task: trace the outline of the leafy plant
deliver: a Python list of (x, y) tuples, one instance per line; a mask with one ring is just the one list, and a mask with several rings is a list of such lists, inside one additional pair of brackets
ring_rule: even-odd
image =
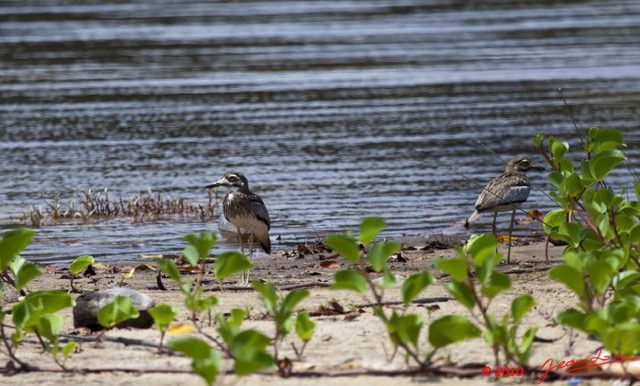
[[(372, 242), (386, 226), (384, 220), (378, 217), (367, 217), (360, 223), (360, 235), (356, 238), (349, 234), (337, 234), (328, 236), (326, 242), (327, 246), (341, 255), (349, 262), (349, 268), (336, 272), (332, 289), (343, 289), (353, 291), (365, 296), (370, 292), (375, 300), (374, 313), (386, 326), (390, 341), (395, 346), (395, 351), (401, 349), (406, 358), (411, 358), (421, 365), (425, 364), (419, 350), (419, 338), (424, 322), (419, 315), (407, 312), (409, 306), (420, 292), (433, 283), (433, 278), (427, 270), (412, 275), (405, 280), (402, 286), (402, 296), (405, 307), (400, 313), (393, 309), (390, 313), (384, 308), (383, 299), (385, 290), (397, 287), (396, 277), (387, 269), (387, 262), (392, 255), (400, 250), (400, 244), (396, 242)], [(381, 275), (381, 279), (378, 284), (369, 273), (369, 270)], [(360, 249), (360, 244), (365, 245), (366, 253)]]
[(268, 314), (274, 318), (275, 324), (275, 333), (272, 342), (276, 362), (279, 362), (279, 354), (282, 343), (288, 334), (294, 329), (303, 343), (300, 349), (293, 345), (294, 350), (300, 359), (308, 342), (312, 337), (315, 326), (315, 322), (311, 321), (307, 312), (299, 312), (296, 318), (294, 312), (297, 305), (309, 295), (309, 291), (295, 289), (289, 292), (286, 296), (282, 297), (278, 296), (276, 289), (273, 283), (262, 283), (258, 281), (253, 281), (252, 284), (261, 296), (261, 299), (264, 304)]
[(76, 258), (71, 264), (69, 268), (70, 273), (69, 277), (70, 283), (70, 291), (75, 293), (80, 292), (76, 289), (74, 285), (74, 281), (78, 276), (81, 272), (94, 263), (94, 258), (88, 255), (84, 255)]
[(168, 329), (170, 324), (174, 320), (178, 313), (178, 309), (174, 307), (167, 304), (161, 304), (149, 309), (148, 312), (153, 319), (157, 329), (161, 332), (160, 344), (159, 349), (162, 349), (165, 334)]
[(216, 381), (221, 365), (221, 358), (220, 353), (210, 347), (208, 343), (201, 339), (194, 337), (184, 337), (171, 340), (168, 344), (168, 348), (176, 352), (181, 352), (193, 359), (191, 365), (194, 372), (202, 377), (208, 385), (212, 385)]
[[(41, 290), (29, 294), (12, 308), (12, 317), (15, 328), (15, 332), (11, 337), (11, 342), (15, 348), (24, 338), (25, 334), (30, 333), (35, 334), (45, 350), (51, 351), (54, 358), (59, 365), (64, 368), (64, 361), (59, 361), (58, 355), (61, 352), (65, 361), (77, 345), (74, 342), (68, 343), (60, 349), (59, 336), (63, 322), (63, 318), (55, 313), (59, 311), (75, 305), (75, 301), (66, 293), (57, 291)], [(2, 338), (6, 343), (6, 338), (3, 332)]]
[[(179, 351), (192, 358), (192, 368), (209, 384), (215, 382), (220, 366), (220, 353), (211, 347), (207, 341), (211, 342), (220, 350), (233, 359), (235, 372), (239, 375), (247, 375), (273, 365), (273, 358), (265, 351), (271, 340), (263, 334), (252, 329), (242, 330), (240, 326), (246, 317), (246, 311), (235, 309), (231, 311), (231, 317), (227, 318), (221, 313), (216, 314), (217, 330), (222, 340), (208, 334), (201, 328), (200, 315), (207, 312), (210, 320), (213, 307), (218, 304), (218, 299), (213, 295), (206, 296), (202, 284), (202, 279), (205, 273), (206, 260), (217, 239), (214, 233), (203, 232), (199, 235), (187, 234), (184, 239), (190, 243), (183, 251), (183, 255), (192, 267), (198, 267), (195, 284), (190, 276), (184, 279), (173, 260), (160, 260), (158, 264), (163, 272), (178, 285), (183, 295), (186, 308), (191, 311), (190, 319), (197, 331), (205, 340), (193, 337), (170, 340), (167, 345), (170, 350)], [(239, 252), (226, 252), (217, 256), (214, 265), (214, 276), (219, 280), (252, 268), (252, 262)], [(149, 311), (162, 335), (175, 315), (175, 310), (166, 305), (160, 305)]]
[(24, 291), (26, 284), (44, 272), (41, 268), (32, 263), (26, 261), (19, 255), (31, 242), (35, 232), (28, 229), (21, 228), (5, 232), (0, 242), (0, 287), (3, 282), (12, 286), (23, 295), (27, 295)]
[(16, 349), (27, 333), (35, 334), (44, 349), (51, 352), (55, 361), (61, 368), (65, 369), (65, 362), (78, 344), (72, 341), (60, 348), (59, 336), (63, 321), (62, 317), (55, 313), (61, 310), (72, 306), (76, 303), (68, 294), (56, 291), (42, 290), (26, 294), (24, 288), (35, 278), (44, 272), (41, 268), (23, 259), (19, 254), (30, 245), (35, 232), (27, 229), (16, 229), (5, 233), (0, 241), (0, 299), (2, 295), (2, 282), (12, 285), (26, 297), (12, 307), (12, 320), (16, 331), (10, 336), (6, 332), (4, 323), (7, 315), (0, 302), (0, 338), (10, 359), (24, 369), (31, 367), (16, 356)]
[[(192, 267), (199, 267), (195, 285), (190, 276), (183, 279), (177, 266), (172, 260), (163, 259), (157, 262), (162, 271), (178, 285), (184, 296), (184, 304), (191, 313), (191, 320), (195, 324), (200, 314), (207, 311), (210, 315), (212, 307), (218, 304), (218, 299), (214, 296), (205, 296), (201, 283), (205, 272), (205, 264), (211, 249), (217, 240), (216, 234), (209, 232), (203, 232), (199, 235), (191, 234), (186, 235), (184, 239), (190, 243), (183, 251), (183, 255)], [(216, 278), (220, 280), (239, 272), (252, 268), (251, 261), (239, 252), (227, 252), (218, 256), (214, 265), (214, 273)]]
[(132, 305), (131, 300), (128, 296), (116, 295), (112, 301), (101, 308), (98, 312), (98, 321), (103, 327), (111, 328), (126, 320), (138, 318), (140, 312)]
[(555, 189), (550, 194), (560, 206), (545, 217), (544, 229), (552, 240), (559, 240), (567, 244), (563, 252), (564, 264), (554, 266), (549, 273), (550, 278), (562, 283), (574, 293), (578, 300), (577, 307), (561, 312), (556, 319), (560, 324), (572, 327), (596, 337), (611, 352), (623, 354), (631, 354), (640, 351), (640, 271), (640, 253), (637, 246), (640, 241), (640, 184), (636, 182), (633, 198), (623, 189), (617, 192), (604, 180), (626, 158), (620, 148), (625, 147), (622, 135), (618, 130), (591, 127), (582, 141), (583, 157), (576, 166), (569, 158), (570, 145), (552, 136), (547, 137), (542, 132), (534, 137), (533, 141), (553, 169), (548, 178)]
[[(494, 270), (503, 256), (495, 252), (499, 241), (492, 235), (472, 235), (466, 247), (455, 246), (458, 257), (450, 259), (438, 259), (433, 262), (436, 267), (450, 276), (451, 282), (443, 287), (468, 309), (475, 323), (467, 318), (457, 315), (446, 315), (432, 322), (429, 327), (429, 341), (436, 349), (460, 341), (481, 337), (484, 328), (484, 337), (488, 344), (492, 347), (496, 366), (506, 365), (512, 362), (525, 366), (531, 356), (533, 339), (537, 330), (535, 326), (529, 328), (518, 342), (518, 329), (523, 317), (536, 303), (530, 295), (521, 295), (512, 300), (510, 312), (499, 317), (490, 313), (489, 309), (493, 299), (498, 295), (511, 288), (511, 281), (508, 275)], [(472, 312), (478, 310), (481, 317)]]
[(247, 316), (247, 311), (239, 309), (232, 309), (229, 317), (225, 318), (223, 314), (219, 313), (215, 316), (218, 324), (217, 330), (224, 342), (225, 351), (234, 359), (234, 371), (239, 375), (249, 375), (262, 369), (272, 367), (275, 359), (265, 350), (272, 340), (260, 332), (251, 329), (242, 331), (241, 326)]

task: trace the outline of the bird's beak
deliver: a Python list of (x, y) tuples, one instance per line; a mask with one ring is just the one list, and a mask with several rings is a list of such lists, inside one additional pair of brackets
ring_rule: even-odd
[(539, 171), (544, 171), (545, 169), (545, 168), (536, 164), (534, 164), (533, 166), (532, 164), (532, 169)]
[(223, 178), (213, 183), (206, 186), (205, 185), (205, 189), (209, 189), (218, 187), (223, 186), (230, 186), (229, 182), (225, 179), (227, 178)]

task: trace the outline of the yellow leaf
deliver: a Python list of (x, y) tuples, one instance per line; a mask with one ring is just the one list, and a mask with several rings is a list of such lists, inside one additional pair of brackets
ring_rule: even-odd
[(195, 327), (194, 326), (190, 324), (180, 323), (177, 323), (170, 325), (168, 329), (169, 334), (173, 335), (178, 334), (190, 333), (195, 331)]
[(124, 273), (122, 276), (122, 279), (130, 279), (132, 277), (136, 270), (136, 268), (132, 268), (128, 273)]
[(156, 269), (154, 266), (147, 264), (140, 264), (135, 267), (135, 270), (142, 271), (150, 270), (152, 271), (156, 271)]
[(517, 237), (511, 236), (511, 237), (507, 235), (498, 235), (497, 237), (498, 241), (502, 242), (502, 243), (510, 241), (516, 241), (517, 239)]
[(142, 259), (161, 259), (163, 258), (163, 254), (141, 254), (138, 256)]

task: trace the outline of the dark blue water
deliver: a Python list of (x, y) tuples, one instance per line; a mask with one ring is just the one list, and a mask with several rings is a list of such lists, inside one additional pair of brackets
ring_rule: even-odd
[[(108, 189), (112, 197), (129, 197), (149, 189), (166, 197), (183, 198), (193, 205), (206, 205), (208, 195), (202, 188), (228, 170), (242, 170), (270, 208), (275, 249), (289, 248), (298, 241), (314, 240), (318, 233), (355, 228), (364, 215), (381, 215), (389, 221), (386, 237), (461, 232), (450, 225), (468, 218), (481, 186), (504, 169), (504, 162), (478, 144), (478, 140), (505, 159), (525, 155), (541, 162), (529, 139), (540, 130), (568, 140), (576, 147), (578, 142), (571, 115), (583, 134), (590, 125), (621, 129), (628, 145), (626, 167), (637, 168), (640, 137), (640, 3), (636, 1), (501, 1), (497, 2), (351, 1), (260, 1), (216, 3), (162, 0), (120, 3), (65, 1), (0, 2), (0, 221), (5, 230), (19, 225), (20, 214), (34, 205), (44, 205), (39, 193), (60, 193), (63, 201), (74, 198), (76, 189)], [(128, 219), (91, 223), (45, 224), (24, 256), (44, 262), (66, 262), (83, 253), (105, 261), (130, 261), (145, 253), (180, 253), (184, 233), (216, 228), (215, 222), (205, 223), (196, 218), (168, 218), (162, 221), (138, 223)], [(530, 176), (542, 191), (534, 190), (524, 209), (550, 210), (554, 204), (543, 194), (550, 189), (544, 174)], [(624, 166), (612, 176), (612, 185), (630, 188), (634, 180)], [(490, 218), (473, 230), (489, 231)], [(217, 252), (234, 247), (227, 243), (219, 243)], [(565, 106), (557, 88), (562, 88), (569, 107)], [(501, 226), (505, 226), (510, 216), (502, 215)], [(450, 167), (477, 183), (469, 182)]]

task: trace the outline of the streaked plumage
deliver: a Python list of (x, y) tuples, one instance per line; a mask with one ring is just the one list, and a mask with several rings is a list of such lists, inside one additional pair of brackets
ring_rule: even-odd
[(507, 261), (510, 262), (511, 233), (516, 210), (520, 208), (521, 204), (527, 200), (529, 196), (531, 188), (531, 184), (525, 173), (531, 170), (543, 171), (544, 168), (533, 163), (529, 160), (525, 158), (514, 158), (509, 161), (503, 174), (493, 179), (486, 185), (476, 201), (474, 211), (465, 224), (465, 227), (481, 218), (484, 213), (493, 211), (494, 215), (492, 230), (495, 235), (496, 231), (496, 220), (498, 212), (507, 211), (512, 211), (509, 233), (509, 250)]
[[(238, 235), (238, 239), (242, 252), (244, 253), (243, 233), (249, 236), (250, 257), (253, 251), (253, 241), (257, 242), (265, 253), (271, 254), (271, 245), (269, 236), (270, 224), (270, 218), (266, 205), (260, 197), (250, 191), (248, 180), (241, 172), (226, 172), (221, 179), (205, 187), (206, 189), (223, 186), (230, 189), (223, 201), (223, 216), (229, 223), (236, 227)], [(248, 272), (243, 278), (243, 284), (248, 284)]]

